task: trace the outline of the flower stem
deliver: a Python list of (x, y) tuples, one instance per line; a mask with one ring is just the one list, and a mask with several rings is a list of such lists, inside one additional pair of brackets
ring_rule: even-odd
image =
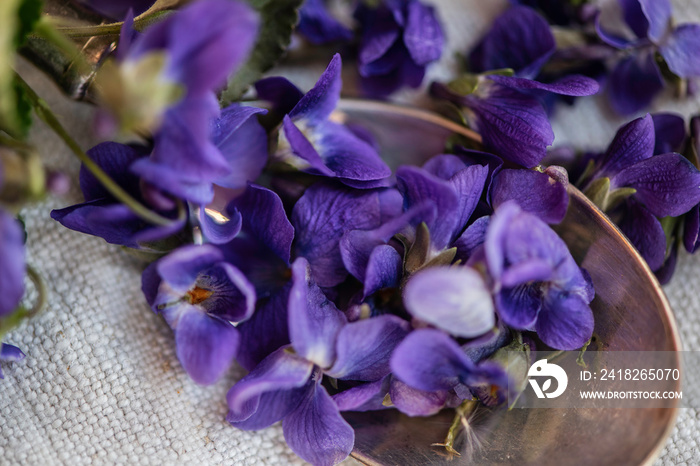
[(35, 315), (41, 311), (45, 307), (47, 300), (47, 293), (45, 283), (40, 275), (36, 271), (33, 267), (27, 265), (27, 274), (30, 279), (34, 284), (38, 296), (36, 301), (30, 310), (27, 311), (27, 317), (31, 317)]
[[(136, 200), (120, 186), (91, 159), (68, 133), (48, 106), (17, 73), (16, 78), (24, 89), (38, 117), (48, 125), (66, 144), (74, 153), (82, 163), (98, 180), (112, 196), (131, 209), (133, 213), (145, 221), (157, 225), (165, 226), (170, 224), (174, 221), (154, 212)], [(180, 216), (185, 215), (181, 212)]]
[[(123, 22), (117, 22), (115, 23), (85, 26), (75, 26), (73, 27), (56, 25), (56, 30), (65, 36), (73, 39), (82, 38), (88, 38), (96, 36), (119, 36)], [(142, 15), (134, 20), (134, 29), (140, 31), (161, 20), (170, 11), (157, 11), (147, 15)]]

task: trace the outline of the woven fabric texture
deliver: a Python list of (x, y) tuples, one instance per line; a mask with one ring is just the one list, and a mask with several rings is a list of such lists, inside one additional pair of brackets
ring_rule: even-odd
[[(284, 443), (280, 425), (257, 432), (241, 432), (225, 423), (226, 392), (244, 372), (238, 366), (216, 385), (202, 388), (193, 383), (180, 367), (175, 354), (172, 333), (163, 320), (150, 311), (140, 292), (141, 263), (120, 249), (96, 238), (69, 231), (50, 219), (49, 210), (82, 201), (76, 182), (66, 196), (26, 208), (23, 213), (29, 234), (28, 261), (42, 274), (48, 285), (48, 309), (7, 336), (5, 342), (20, 346), (28, 356), (23, 362), (2, 365), (6, 380), (0, 382), (0, 463), (35, 465), (72, 464), (191, 464), (284, 465), (303, 464)], [(455, 53), (464, 52), (489, 26), (492, 19), (505, 8), (506, 0), (434, 0), (446, 29), (448, 44), (440, 63), (431, 68), (425, 81), (450, 78), (458, 65)], [(580, 148), (603, 148), (624, 119), (612, 117), (601, 98), (578, 99), (575, 108), (560, 108), (553, 123), (558, 143), (569, 142)], [(666, 291), (676, 314), (685, 349), (700, 350), (700, 258), (681, 254), (676, 276)], [(50, 82), (23, 62), (19, 71), (40, 91), (84, 149), (95, 143), (90, 134), (93, 108), (65, 100)], [(682, 408), (676, 426), (656, 465), (700, 464), (697, 433), (700, 427), (700, 413)], [(40, 123), (32, 131), (32, 141), (38, 146), (49, 167), (62, 170), (77, 180), (78, 164), (58, 138)], [(325, 66), (319, 63), (310, 65), (288, 64), (277, 69), (308, 90)], [(686, 115), (700, 112), (700, 99), (677, 102), (670, 97), (657, 100), (650, 111), (673, 111)], [(675, 16), (679, 22), (700, 21), (700, 0), (675, 0)], [(400, 92), (395, 100), (420, 106), (420, 92)]]

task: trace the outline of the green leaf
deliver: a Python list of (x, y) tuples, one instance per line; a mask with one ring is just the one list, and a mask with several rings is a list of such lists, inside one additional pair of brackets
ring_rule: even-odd
[(18, 26), (18, 30), (15, 39), (16, 47), (23, 45), (28, 35), (33, 31), (34, 27), (41, 17), (43, 2), (42, 0), (23, 0), (19, 6), (18, 15), (19, 19)]
[(250, 5), (257, 10), (260, 16), (260, 28), (257, 41), (246, 63), (229, 79), (227, 88), (222, 92), (221, 103), (225, 106), (240, 98), (250, 85), (262, 77), (263, 73), (271, 68), (286, 49), (290, 42), (291, 35), (298, 20), (298, 9), (304, 0), (246, 0)]
[(33, 29), (40, 17), (42, 4), (40, 0), (0, 0), (0, 7), (0, 55), (0, 129), (17, 138), (24, 137), (31, 122), (29, 117), (26, 104), (15, 81), (14, 66), (17, 47), (25, 41), (26, 37)]

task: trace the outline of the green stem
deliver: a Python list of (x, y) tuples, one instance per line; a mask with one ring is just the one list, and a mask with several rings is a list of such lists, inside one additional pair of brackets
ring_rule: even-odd
[[(152, 211), (136, 200), (103, 171), (80, 147), (59, 122), (55, 115), (48, 106), (17, 73), (16, 78), (26, 92), (38, 117), (48, 125), (66, 144), (74, 153), (82, 163), (116, 199), (130, 208), (141, 219), (150, 223), (163, 226), (170, 224), (174, 221)], [(184, 217), (184, 208), (180, 204), (178, 220)]]
[(29, 266), (27, 268), (27, 274), (31, 281), (33, 282), (38, 295), (36, 302), (32, 307), (27, 313), (27, 317), (31, 317), (35, 315), (41, 311), (45, 307), (47, 300), (47, 293), (45, 284), (43, 280), (33, 267)]
[(58, 49), (62, 51), (65, 55), (71, 59), (71, 63), (76, 65), (79, 74), (88, 73), (91, 68), (78, 48), (75, 43), (59, 31), (50, 20), (49, 17), (42, 17), (35, 26), (32, 34), (41, 38), (52, 44)]
[(28, 317), (29, 313), (25, 308), (20, 306), (13, 313), (6, 316), (0, 320), (0, 343), (6, 334), (12, 329), (18, 326), (24, 318)]
[[(55, 30), (67, 37), (74, 39), (81, 38), (88, 38), (96, 36), (119, 36), (123, 22), (85, 26), (65, 27), (57, 26)], [(139, 17), (134, 20), (134, 29), (140, 31), (161, 20), (170, 11), (158, 11), (148, 15)]]

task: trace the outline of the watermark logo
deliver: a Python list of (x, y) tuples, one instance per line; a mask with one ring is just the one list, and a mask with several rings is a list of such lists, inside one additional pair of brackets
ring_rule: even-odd
[[(528, 372), (528, 376), (529, 382), (538, 398), (555, 398), (563, 394), (568, 384), (568, 377), (565, 371), (559, 366), (553, 363), (548, 363), (547, 359), (540, 359), (531, 366)], [(549, 393), (552, 383), (552, 379), (555, 379), (557, 383), (556, 389)], [(543, 378), (548, 377), (541, 386), (536, 378)]]

